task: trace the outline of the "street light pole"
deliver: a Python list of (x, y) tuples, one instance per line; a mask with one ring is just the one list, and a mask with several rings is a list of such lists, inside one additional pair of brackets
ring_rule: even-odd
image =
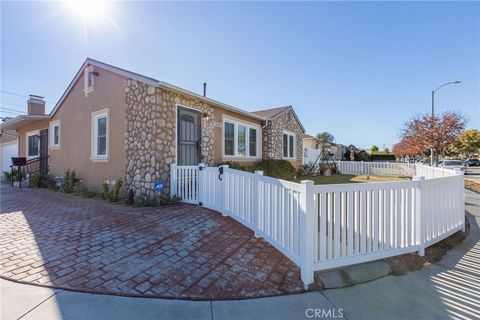
[[(444, 84), (440, 86), (436, 89), (432, 91), (431, 101), (431, 111), (432, 133), (432, 137), (433, 139), (434, 113), (434, 96), (436, 91), (445, 86), (451, 84), (458, 84), (462, 82), (460, 81), (456, 80), (458, 81), (449, 82)], [(435, 150), (433, 145), (432, 145), (430, 150), (430, 154), (431, 166), (435, 165), (434, 164), (434, 156)]]

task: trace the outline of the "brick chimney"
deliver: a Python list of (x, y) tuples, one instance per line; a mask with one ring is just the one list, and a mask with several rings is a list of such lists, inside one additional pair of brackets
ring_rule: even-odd
[(35, 95), (29, 95), (29, 100), (27, 101), (28, 107), (28, 115), (45, 115), (45, 104), (44, 97), (39, 96)]

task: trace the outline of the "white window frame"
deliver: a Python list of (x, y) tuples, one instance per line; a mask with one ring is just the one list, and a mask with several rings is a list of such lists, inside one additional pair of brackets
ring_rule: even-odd
[[(93, 74), (94, 70), (94, 68), (93, 66), (89, 66), (85, 68), (84, 73), (84, 89), (85, 97), (87, 97), (89, 93), (94, 91), (95, 85), (95, 79)], [(88, 83), (89, 75), (91, 75), (91, 82), (90, 87)]]
[[(222, 155), (225, 160), (240, 159), (262, 159), (260, 154), (261, 150), (261, 135), (260, 137), (261, 127), (255, 124), (239, 120), (234, 118), (228, 117), (223, 117), (222, 126), (222, 139), (221, 143), (222, 145)], [(234, 155), (225, 155), (225, 123), (230, 123), (234, 125)], [(246, 127), (245, 140), (245, 156), (238, 155), (238, 126), (240, 125)], [(256, 156), (249, 156), (250, 152), (249, 147), (250, 149), (250, 128), (255, 129), (256, 131)]]
[(33, 156), (29, 156), (29, 137), (32, 136), (36, 135), (40, 136), (40, 130), (36, 130), (32, 131), (26, 132), (25, 149), (26, 150), (25, 155), (28, 160), (40, 157), (40, 141), (38, 142), (38, 146), (37, 155)]
[[(61, 144), (61, 125), (60, 127), (61, 121), (59, 120), (54, 120), (56, 121), (51, 121), (49, 124), (49, 136), (50, 134), (49, 141), (49, 145), (50, 149), (59, 149)], [(58, 127), (58, 142), (56, 145), (54, 142), (55, 127)]]
[[(290, 159), (288, 160), (296, 159), (296, 134), (292, 132), (287, 131), (283, 131), (282, 134), (281, 140), (282, 148), (282, 158), (285, 159)], [(283, 135), (287, 135), (287, 152), (288, 156), (286, 158), (284, 155)], [(291, 157), (289, 156), (290, 146), (290, 136), (294, 137), (293, 138), (293, 157)]]
[[(109, 161), (109, 142), (110, 138), (109, 109), (107, 108), (92, 112), (91, 117), (91, 156), (90, 160), (97, 162), (105, 162)], [(98, 131), (98, 118), (106, 117), (106, 155), (97, 155), (97, 145), (98, 141), (97, 137)]]

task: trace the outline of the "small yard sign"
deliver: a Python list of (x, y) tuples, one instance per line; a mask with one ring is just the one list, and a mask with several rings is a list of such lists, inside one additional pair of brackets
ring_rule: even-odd
[(164, 181), (162, 180), (157, 180), (154, 184), (155, 191), (158, 192), (162, 192), (164, 189)]

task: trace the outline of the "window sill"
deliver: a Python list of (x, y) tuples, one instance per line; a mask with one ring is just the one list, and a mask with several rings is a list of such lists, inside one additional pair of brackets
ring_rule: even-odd
[(92, 157), (89, 159), (93, 162), (109, 162), (109, 158), (107, 157)]
[(52, 150), (59, 150), (60, 149), (60, 145), (56, 145), (54, 146), (50, 146), (49, 149)]
[(254, 160), (261, 160), (261, 158), (260, 157), (242, 156), (231, 156), (225, 155), (222, 157), (222, 161), (231, 161), (240, 160), (244, 161), (249, 160), (253, 161)]

